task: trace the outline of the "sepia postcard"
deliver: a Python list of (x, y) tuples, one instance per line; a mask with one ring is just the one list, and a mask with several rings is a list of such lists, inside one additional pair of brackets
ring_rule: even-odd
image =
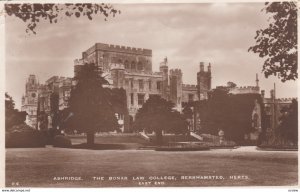
[(3, 187), (28, 191), (35, 188), (86, 188), (213, 187), (243, 187), (284, 187), (290, 192), (298, 191), (298, 43), (297, 35), (298, 5), (296, 1), (269, 2), (260, 1), (252, 2), (225, 1), (185, 2), (100, 2), (8, 1), (2, 3), (3, 53), (3, 86), (2, 99), (5, 107), (2, 118), (3, 152)]

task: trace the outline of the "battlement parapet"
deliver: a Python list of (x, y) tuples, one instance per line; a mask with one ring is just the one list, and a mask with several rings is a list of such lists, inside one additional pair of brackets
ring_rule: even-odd
[(83, 59), (75, 59), (74, 61), (74, 65), (84, 65), (85, 64), (85, 60)]
[(182, 73), (181, 69), (171, 69), (170, 72), (171, 77), (173, 75), (182, 75)]
[(123, 52), (133, 54), (139, 54), (143, 55), (152, 56), (152, 50), (150, 49), (138, 48), (125, 46), (119, 45), (108, 44), (100, 43), (96, 43), (96, 44), (87, 50), (86, 49), (85, 53), (90, 54), (95, 51), (97, 50), (101, 50), (117, 52)]
[(182, 89), (184, 90), (188, 90), (193, 91), (191, 90), (197, 91), (197, 85), (186, 84), (182, 84)]
[(208, 63), (207, 70), (208, 71), (205, 71), (204, 66), (205, 63), (204, 62), (200, 62), (200, 71), (197, 73), (211, 73), (211, 63)]
[(184, 84), (182, 85), (183, 89), (197, 89), (197, 85), (188, 84)]
[(275, 99), (279, 102), (291, 103), (293, 101), (291, 100), (295, 100), (293, 99), (297, 100), (297, 98), (277, 98), (279, 99)]
[(255, 86), (241, 86), (239, 87), (235, 87), (231, 89), (244, 90), (259, 90), (259, 87)]
[(260, 94), (260, 88), (255, 86), (243, 86), (239, 87), (235, 87), (230, 89), (229, 92), (229, 93), (236, 94), (243, 94), (252, 93), (256, 93)]

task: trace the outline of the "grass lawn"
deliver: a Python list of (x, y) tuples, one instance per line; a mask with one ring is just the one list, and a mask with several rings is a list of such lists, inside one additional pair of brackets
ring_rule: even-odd
[[(234, 151), (227, 149), (205, 151), (183, 152), (163, 152), (148, 150), (96, 150), (74, 149), (50, 148), (30, 148), (26, 149), (6, 149), (6, 186), (9, 187), (17, 181), (20, 187), (115, 187), (126, 186), (124, 187), (140, 186), (144, 187), (150, 176), (174, 176), (172, 180), (159, 180), (161, 185), (156, 185), (153, 179), (147, 186), (226, 186), (263, 186), (286, 185), (297, 185), (298, 179), (298, 167), (297, 152), (254, 152)], [(224, 179), (181, 179), (181, 176), (222, 176)], [(53, 179), (56, 177), (81, 177), (80, 181), (58, 181)], [(115, 176), (122, 177), (127, 177), (127, 180), (115, 181), (109, 181), (108, 178)], [(139, 181), (131, 179), (136, 176), (145, 177), (145, 180)], [(98, 180), (94, 180), (93, 177), (104, 177), (104, 181)], [(238, 179), (229, 176), (243, 176)]]

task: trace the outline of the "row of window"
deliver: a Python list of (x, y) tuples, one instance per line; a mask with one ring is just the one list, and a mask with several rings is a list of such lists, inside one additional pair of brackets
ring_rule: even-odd
[(112, 62), (115, 63), (124, 64), (125, 69), (138, 70), (143, 70), (145, 67), (143, 62), (139, 61), (140, 62), (132, 61), (131, 63), (127, 60), (124, 61), (124, 63), (121, 59), (113, 58), (112, 57)]
[[(139, 90), (144, 90), (145, 83), (144, 80), (140, 79), (139, 81), (138, 79)], [(161, 81), (157, 81), (156, 84), (156, 89), (160, 91), (161, 89)], [(148, 81), (148, 89), (151, 90), (152, 90), (153, 83), (152, 81)], [(134, 86), (133, 80), (130, 80), (130, 86), (133, 90)], [(126, 83), (128, 86), (128, 82), (126, 79)]]

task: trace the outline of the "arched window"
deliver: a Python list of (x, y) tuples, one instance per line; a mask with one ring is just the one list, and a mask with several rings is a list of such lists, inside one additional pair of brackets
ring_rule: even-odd
[(125, 60), (124, 64), (125, 68), (126, 69), (130, 69), (129, 63), (128, 60)]
[(132, 70), (136, 70), (136, 64), (134, 60), (131, 64), (131, 68)]
[(118, 64), (122, 64), (122, 60), (120, 59), (118, 59)]
[(143, 70), (143, 63), (142, 62), (138, 62), (137, 67), (138, 70)]

